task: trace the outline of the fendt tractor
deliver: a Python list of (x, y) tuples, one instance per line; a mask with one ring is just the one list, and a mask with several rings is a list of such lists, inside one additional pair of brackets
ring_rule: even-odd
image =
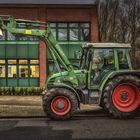
[[(14, 35), (33, 36), (37, 37), (45, 42), (46, 46), (48, 49), (57, 68), (58, 72), (53, 74), (48, 77), (45, 85), (45, 89), (43, 92), (43, 108), (48, 117), (58, 120), (62, 120), (70, 118), (77, 109), (80, 108), (80, 104), (96, 104), (104, 108), (105, 110), (116, 118), (132, 118), (136, 116), (139, 112), (140, 108), (140, 70), (134, 70), (132, 67), (129, 51), (131, 47), (130, 44), (114, 43), (85, 43), (82, 45), (82, 53), (80, 62), (78, 67), (70, 63), (66, 55), (61, 48), (61, 47), (54, 37), (48, 24), (44, 22), (18, 19), (15, 19), (11, 16), (0, 16), (0, 25), (1, 31), (6, 30)], [(23, 24), (25, 28), (20, 28)]]

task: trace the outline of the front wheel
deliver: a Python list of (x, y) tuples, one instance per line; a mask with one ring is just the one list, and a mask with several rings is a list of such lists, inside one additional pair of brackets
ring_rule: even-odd
[(70, 118), (73, 113), (77, 110), (78, 106), (78, 102), (76, 97), (70, 90), (63, 88), (54, 88), (50, 89), (44, 96), (43, 99), (43, 105), (44, 111), (47, 115), (49, 117), (56, 120), (64, 120)]
[(104, 90), (103, 101), (103, 103), (108, 110), (110, 114), (117, 118), (131, 118), (135, 117), (138, 113), (138, 111), (140, 108), (140, 79), (136, 76), (126, 75), (128, 76), (120, 76), (113, 79), (107, 84)]

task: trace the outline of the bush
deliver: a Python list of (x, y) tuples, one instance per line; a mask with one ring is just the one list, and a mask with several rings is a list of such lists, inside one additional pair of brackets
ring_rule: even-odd
[(34, 96), (37, 95), (41, 95), (42, 91), (43, 93), (44, 88), (36, 87), (0, 87), (0, 95), (9, 95), (24, 96), (32, 96), (30, 95)]

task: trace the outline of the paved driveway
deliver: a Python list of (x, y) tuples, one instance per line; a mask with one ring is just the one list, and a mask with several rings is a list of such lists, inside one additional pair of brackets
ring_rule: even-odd
[(102, 110), (94, 111), (88, 111), (82, 112), (80, 113), (75, 115), (71, 120), (65, 121), (53, 121), (49, 119), (45, 118), (21, 118), (5, 119), (1, 119), (0, 122), (0, 140), (71, 140), (71, 139), (75, 140), (77, 139), (86, 140), (90, 139), (91, 140), (123, 140), (140, 140), (140, 117), (134, 118), (136, 119), (124, 120), (119, 120), (111, 118), (107, 115), (102, 112)]

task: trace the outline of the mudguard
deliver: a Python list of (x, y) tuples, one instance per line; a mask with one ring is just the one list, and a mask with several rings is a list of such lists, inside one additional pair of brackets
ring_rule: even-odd
[(111, 79), (118, 75), (126, 75), (130, 74), (133, 75), (137, 75), (140, 79), (140, 70), (132, 70), (130, 71), (122, 71), (118, 72), (120, 71), (114, 73), (110, 76), (110, 80)]

